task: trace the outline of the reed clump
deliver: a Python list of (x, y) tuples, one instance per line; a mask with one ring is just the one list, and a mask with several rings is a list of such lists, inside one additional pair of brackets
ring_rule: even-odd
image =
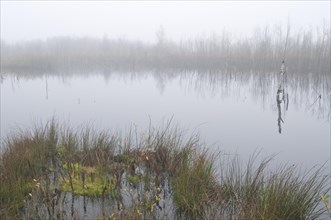
[[(1, 203), (0, 210), (1, 219), (24, 218), (54, 218), (61, 219), (86, 217), (90, 218), (131, 219), (167, 219), (171, 218), (182, 219), (318, 219), (328, 215), (330, 207), (327, 195), (330, 189), (329, 179), (321, 167), (302, 173), (294, 166), (286, 166), (271, 172), (268, 166), (273, 157), (266, 158), (257, 164), (257, 157), (252, 157), (247, 165), (241, 164), (238, 157), (228, 158), (223, 154), (211, 154), (201, 142), (198, 134), (188, 138), (176, 127), (169, 122), (164, 128), (150, 128), (147, 133), (138, 134), (132, 131), (123, 136), (104, 131), (97, 131), (89, 127), (81, 129), (74, 129), (68, 126), (62, 126), (54, 119), (44, 125), (37, 127), (32, 131), (22, 131), (7, 138), (4, 142), (4, 148), (0, 157), (1, 175), (0, 199)], [(92, 203), (94, 208), (90, 209)]]

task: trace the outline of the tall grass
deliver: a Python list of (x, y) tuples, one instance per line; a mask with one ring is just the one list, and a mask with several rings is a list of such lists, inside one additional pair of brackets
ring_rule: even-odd
[(222, 191), (226, 196), (228, 204), (233, 209), (230, 209), (238, 219), (318, 219), (325, 214), (327, 210), (321, 203), (320, 196), (329, 192), (330, 188), (330, 176), (326, 175), (322, 167), (312, 169), (309, 171), (301, 172), (293, 165), (280, 167), (275, 171), (268, 171), (268, 165), (274, 157), (265, 158), (260, 164), (254, 165), (256, 158), (254, 155), (247, 165), (246, 169), (242, 171), (242, 166), (238, 159), (234, 159), (222, 174), (220, 179)]
[[(97, 131), (88, 126), (81, 129), (75, 129), (65, 125), (60, 126), (54, 118), (43, 126), (39, 126), (32, 131), (21, 131), (7, 138), (4, 143), (5, 148), (0, 158), (1, 173), (0, 210), (1, 219), (24, 218), (49, 218), (65, 219), (86, 217), (93, 218), (139, 219), (167, 219), (171, 218), (184, 219), (318, 219), (328, 215), (328, 208), (320, 198), (325, 198), (330, 189), (329, 176), (324, 175), (323, 168), (316, 168), (303, 173), (293, 166), (285, 166), (273, 172), (267, 167), (273, 157), (267, 158), (258, 163), (254, 156), (246, 166), (241, 164), (238, 157), (228, 159), (224, 154), (206, 151), (197, 134), (188, 138), (176, 127), (169, 122), (164, 128), (150, 128), (146, 133), (138, 134), (133, 130), (123, 136), (104, 131)], [(97, 204), (97, 208), (89, 209), (92, 200)], [(223, 162), (219, 167), (217, 161)]]

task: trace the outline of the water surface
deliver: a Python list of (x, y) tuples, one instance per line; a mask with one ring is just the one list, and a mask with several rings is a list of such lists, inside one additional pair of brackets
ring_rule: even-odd
[(284, 89), (287, 100), (277, 104), (277, 93), (280, 81), (278, 73), (252, 72), (239, 73), (216, 71), (178, 71), (152, 72), (112, 72), (43, 74), (39, 75), (29, 74), (3, 74), (1, 85), (1, 139), (19, 127), (32, 127), (37, 122), (49, 120), (53, 116), (74, 126), (92, 122), (96, 128), (126, 131), (132, 126), (142, 132), (147, 130), (150, 123), (157, 126), (170, 118), (188, 133), (199, 132), (202, 138), (212, 150), (220, 150), (246, 158), (257, 150), (261, 150), (261, 154), (265, 155), (278, 154), (275, 160), (277, 164), (289, 163), (308, 168), (318, 164), (322, 164), (330, 159), (330, 76), (307, 74), (303, 76), (299, 74), (289, 74)]

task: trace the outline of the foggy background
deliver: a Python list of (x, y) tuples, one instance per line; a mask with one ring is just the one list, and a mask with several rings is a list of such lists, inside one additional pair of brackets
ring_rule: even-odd
[(176, 41), (194, 37), (199, 37), (213, 33), (221, 34), (224, 30), (232, 34), (232, 38), (240, 37), (252, 34), (257, 27), (277, 25), (286, 26), (288, 21), (296, 30), (313, 28), (326, 22), (330, 22), (330, 1), (236, 1), (232, 2), (228, 1), (195, 2), (183, 1), (179, 2), (171, 1), (158, 1), (154, 2), (150, 1), (141, 2), (137, 1), (126, 1), (122, 2), (110, 1), (45, 1), (1, 1), (1, 41), (12, 42), (37, 39), (44, 40), (50, 37), (59, 36), (82, 37), (93, 37), (124, 38), (130, 40), (139, 40), (153, 43), (156, 39), (155, 32), (162, 26), (166, 33), (167, 38)]
[(155, 68), (170, 69), (218, 69), (238, 71), (248, 70), (263, 71), (272, 71), (277, 69), (282, 59), (291, 64), (291, 70), (297, 72), (330, 73), (330, 1), (292, 2), (279, 1), (271, 2), (225, 2), (221, 1), (203, 2), (128, 2), (92, 2), (88, 1), (58, 2), (19, 1), (15, 2), (1, 2), (1, 70), (11, 71), (24, 70), (59, 70), (80, 68), (91, 71), (102, 68), (115, 70), (126, 69), (139, 69), (150, 70)]

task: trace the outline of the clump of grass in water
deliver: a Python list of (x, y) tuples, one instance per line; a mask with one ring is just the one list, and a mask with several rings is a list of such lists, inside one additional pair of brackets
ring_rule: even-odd
[(55, 149), (57, 138), (56, 133), (57, 125), (55, 120), (51, 120), (45, 127), (35, 128), (34, 133), (20, 130), (15, 134), (8, 136), (4, 143), (5, 150), (0, 157), (0, 164), (1, 170), (0, 181), (1, 185), (0, 190), (0, 205), (1, 203), (0, 212), (1, 216), (5, 218), (15, 218), (22, 214), (18, 211), (30, 197), (29, 193), (31, 192), (33, 185), (32, 180), (47, 173), (52, 166), (50, 163), (50, 159)]
[[(20, 218), (22, 214), (20, 210), (24, 207), (26, 218), (66, 218), (83, 216), (86, 211), (85, 203), (78, 211), (73, 209), (77, 196), (100, 198), (100, 215), (90, 217), (126, 219), (156, 218), (161, 219), (175, 218), (242, 219), (316, 219), (328, 211), (328, 203), (321, 199), (330, 189), (326, 176), (322, 176), (322, 167), (301, 175), (295, 167), (285, 167), (272, 173), (266, 173), (267, 167), (272, 158), (268, 158), (255, 166), (256, 157), (252, 157), (245, 169), (236, 157), (218, 167), (215, 161), (227, 161), (223, 154), (213, 154), (203, 149), (199, 136), (195, 135), (187, 140), (177, 128), (167, 124), (164, 129), (150, 129), (147, 134), (138, 135), (134, 131), (123, 137), (105, 132), (98, 132), (88, 127), (77, 131), (67, 126), (60, 126), (54, 119), (44, 126), (37, 128), (32, 132), (22, 132), (7, 138), (4, 151), (0, 156), (1, 176), (0, 198), (1, 203), (0, 212), (2, 219)], [(66, 198), (67, 192), (72, 195), (71, 213), (69, 213)], [(107, 200), (111, 203), (106, 210), (102, 208)], [(216, 171), (220, 171), (219, 176)]]
[(173, 201), (178, 210), (177, 213), (194, 219), (199, 218), (203, 218), (205, 213), (204, 214), (205, 207), (214, 202), (213, 196), (216, 191), (217, 193), (217, 183), (215, 180), (215, 176), (213, 164), (214, 160), (211, 156), (208, 156), (206, 152), (198, 153), (188, 148), (188, 152), (185, 148), (182, 156), (186, 157), (183, 163), (179, 165), (175, 174), (171, 179), (172, 187), (174, 192), (173, 195)]
[(326, 213), (327, 209), (321, 207), (319, 196), (322, 195), (330, 190), (330, 186), (328, 182), (329, 176), (323, 174), (323, 167), (312, 169), (308, 172), (301, 173), (295, 166), (284, 166), (271, 173), (267, 173), (267, 168), (273, 157), (266, 158), (256, 166), (253, 165), (257, 158), (255, 154), (249, 161), (245, 170), (242, 170), (242, 166), (237, 157), (233, 158), (229, 166), (220, 165), (222, 168), (226, 168), (222, 174), (220, 179), (221, 195), (225, 196), (228, 209), (232, 216), (239, 219), (245, 218), (246, 219), (317, 219), (321, 216)]

